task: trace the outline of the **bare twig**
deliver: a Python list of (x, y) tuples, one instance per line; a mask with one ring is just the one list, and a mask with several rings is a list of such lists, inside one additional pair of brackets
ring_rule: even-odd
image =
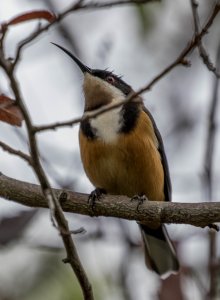
[(169, 65), (156, 76), (146, 85), (142, 88), (128, 96), (125, 100), (106, 108), (101, 109), (97, 112), (91, 113), (83, 118), (75, 118), (68, 121), (62, 122), (58, 122), (46, 125), (36, 126), (34, 128), (35, 132), (41, 132), (47, 130), (53, 130), (61, 127), (72, 126), (82, 121), (83, 120), (93, 118), (105, 112), (118, 107), (128, 102), (137, 97), (141, 94), (145, 92), (150, 90), (154, 85), (166, 75), (177, 66), (182, 64), (183, 65), (189, 66), (189, 62), (186, 60), (186, 56), (196, 47), (198, 43), (208, 31), (209, 28), (212, 24), (215, 18), (220, 10), (220, 4), (216, 4), (213, 9), (213, 10), (204, 26), (195, 39), (194, 35), (184, 48), (180, 53), (178, 57)]
[(18, 156), (23, 159), (29, 164), (32, 165), (32, 161), (31, 157), (19, 150), (17, 150), (4, 143), (5, 142), (0, 141), (0, 147), (5, 151), (11, 154)]
[(159, 0), (139, 0), (111, 1), (102, 3), (93, 1), (94, 2), (86, 3), (84, 5), (85, 0), (78, 0), (77, 2), (70, 6), (70, 7), (59, 14), (57, 14), (57, 16), (55, 20), (48, 24), (39, 28), (22, 41), (20, 43), (17, 49), (17, 52), (12, 68), (16, 67), (22, 52), (23, 48), (33, 41), (42, 33), (48, 30), (49, 30), (50, 27), (59, 22), (65, 17), (71, 13), (81, 10), (86, 11), (86, 10), (95, 9), (101, 9), (120, 6), (124, 5), (133, 4), (146, 4), (146, 3), (158, 1)]
[[(214, 65), (211, 61), (207, 52), (204, 46), (203, 45), (201, 38), (198, 42), (197, 46), (199, 51), (199, 53), (204, 63), (210, 71), (212, 71), (218, 78), (220, 75), (217, 71), (216, 67)], [(198, 4), (196, 0), (191, 0), (192, 11), (193, 15), (195, 37), (196, 40), (199, 35), (199, 30), (200, 30), (198, 10)]]
[[(210, 104), (210, 108), (208, 121), (207, 126), (208, 124), (207, 132), (206, 149), (204, 159), (204, 176), (203, 178), (205, 191), (205, 195), (211, 202), (213, 199), (212, 193), (213, 189), (212, 182), (213, 170), (213, 161), (215, 144), (216, 136), (216, 115), (218, 102), (219, 80), (218, 78), (215, 78), (212, 100)], [(209, 261), (210, 281), (209, 294), (208, 296), (210, 300), (216, 299), (217, 295), (217, 282), (216, 278), (218, 270), (216, 266), (217, 265), (216, 248), (216, 233), (212, 230), (209, 235)], [(217, 64), (218, 71), (220, 71), (220, 41), (219, 43), (217, 53), (216, 66)]]
[(12, 66), (11, 67), (13, 71), (16, 67), (17, 67), (18, 63), (20, 60), (22, 51), (25, 46), (29, 44), (33, 40), (33, 36), (39, 32), (40, 32), (42, 27), (41, 28), (39, 23), (36, 27), (36, 28), (30, 35), (20, 42), (17, 48), (16, 55), (13, 62)]
[[(7, 27), (2, 24), (2, 32), (0, 29), (0, 49), (3, 53), (4, 51), (4, 40), (6, 36), (7, 31)], [(1, 25), (0, 28), (1, 30)]]
[[(206, 148), (204, 160), (204, 165), (205, 181), (207, 190), (206, 191), (206, 195), (208, 199), (212, 199), (212, 172), (213, 162), (212, 164), (213, 156), (215, 139), (216, 131), (216, 117), (218, 101), (219, 79), (216, 78), (214, 84), (212, 100), (210, 104), (210, 108), (207, 126), (208, 124), (207, 135)], [(216, 61), (217, 61), (218, 70), (220, 70), (220, 42), (218, 48), (217, 53), (217, 57)]]
[(196, 272), (194, 268), (187, 266), (187, 267), (185, 266), (183, 270), (183, 274), (192, 279), (196, 284), (201, 295), (201, 299), (203, 299), (205, 300), (204, 295), (208, 294), (207, 293), (207, 289), (204, 285), (203, 281), (202, 280), (202, 275), (200, 271)]
[(5, 58), (1, 54), (0, 59), (0, 65), (6, 73), (16, 100), (16, 103), (19, 107), (23, 115), (27, 130), (29, 142), (32, 165), (34, 171), (39, 181), (44, 197), (50, 205), (52, 202), (53, 209), (51, 212), (54, 216), (61, 236), (66, 250), (67, 256), (68, 257), (64, 260), (69, 263), (74, 271), (81, 286), (84, 297), (85, 300), (93, 300), (93, 294), (91, 285), (88, 279), (83, 267), (81, 263), (76, 249), (72, 239), (67, 220), (65, 218), (60, 204), (57, 197), (51, 188), (50, 184), (42, 167), (39, 156), (37, 143), (35, 134), (30, 116), (22, 98), (19, 88), (19, 85), (16, 79), (14, 74), (14, 70)]
[(133, 241), (129, 231), (128, 228), (127, 224), (121, 220), (119, 220), (118, 224), (120, 227), (124, 241), (125, 247), (124, 252), (122, 256), (120, 264), (120, 268), (116, 278), (115, 279), (119, 284), (120, 285), (123, 297), (124, 300), (133, 300), (137, 298), (133, 296), (132, 290), (133, 292), (132, 287), (129, 281), (129, 276), (131, 272), (131, 266), (132, 264), (130, 263), (134, 254), (134, 250), (140, 248), (140, 243), (136, 243)]
[(216, 224), (209, 224), (208, 226), (209, 228), (215, 230), (213, 231), (219, 232), (220, 230), (219, 226)]
[(166, 75), (175, 67), (182, 64), (183, 65), (188, 66), (190, 65), (188, 61), (186, 60), (186, 56), (196, 47), (198, 42), (202, 39), (205, 34), (207, 34), (208, 30), (213, 23), (214, 20), (220, 10), (220, 3), (216, 3), (207, 21), (202, 29), (196, 38), (193, 36), (190, 41), (181, 52), (177, 58), (167, 67), (159, 74), (154, 78), (145, 86), (137, 92), (130, 96), (127, 100), (128, 101), (145, 92), (149, 90), (161, 79)]
[[(68, 26), (67, 23), (61, 22), (59, 22), (57, 28), (57, 30), (64, 41), (68, 43), (76, 55), (79, 56), (80, 54), (77, 37), (76, 36), (74, 33), (74, 28)], [(49, 0), (45, 3), (50, 11), (57, 11), (56, 8), (55, 2), (53, 0)], [(77, 30), (76, 27), (75, 30)]]
[(217, 258), (217, 245), (216, 232), (211, 230), (210, 230), (208, 235), (209, 237), (209, 263), (208, 267), (210, 280), (209, 285), (209, 289), (207, 295), (207, 299), (212, 300), (214, 300), (218, 298), (217, 296), (218, 294), (218, 282), (216, 277), (218, 274), (219, 270), (219, 266)]
[[(128, 197), (124, 196), (106, 195), (102, 197), (101, 201), (97, 201), (93, 212), (88, 202), (88, 196), (89, 195), (70, 191), (66, 191), (68, 197), (66, 201), (62, 202), (62, 207), (64, 211), (91, 216), (100, 216), (113, 217), (131, 220), (135, 220), (150, 227), (154, 228), (158, 226), (162, 223), (190, 224), (191, 225), (204, 228), (205, 227), (212, 223), (220, 222), (220, 202), (186, 203), (160, 202), (150, 201), (145, 201), (140, 207), (138, 212), (136, 209), (136, 203), (132, 202)], [(8, 200), (14, 201), (27, 206), (34, 207), (41, 207), (48, 208), (48, 204), (39, 185), (32, 184), (10, 178), (1, 174), (0, 177), (0, 196)], [(57, 189), (53, 189), (53, 193), (58, 197), (62, 190)]]

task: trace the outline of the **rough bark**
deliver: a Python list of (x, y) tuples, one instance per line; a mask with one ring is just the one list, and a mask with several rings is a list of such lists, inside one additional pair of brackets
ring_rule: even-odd
[[(100, 216), (113, 217), (136, 221), (147, 225), (153, 228), (157, 227), (161, 223), (189, 224), (200, 227), (204, 227), (216, 222), (220, 222), (220, 203), (216, 202), (208, 203), (209, 202), (197, 203), (165, 203), (149, 201), (145, 201), (137, 211), (137, 203), (126, 196), (120, 196), (106, 195), (102, 197), (102, 199), (97, 201), (94, 210), (92, 210), (88, 202), (88, 195), (71, 191), (66, 191), (60, 199), (63, 211), (92, 216)], [(8, 200), (13, 201), (31, 207), (39, 207), (48, 208), (47, 202), (42, 194), (40, 186), (33, 184), (16, 180), (8, 177), (1, 174), (0, 179), (0, 196)], [(58, 189), (54, 189), (54, 192), (59, 196), (63, 191)]]

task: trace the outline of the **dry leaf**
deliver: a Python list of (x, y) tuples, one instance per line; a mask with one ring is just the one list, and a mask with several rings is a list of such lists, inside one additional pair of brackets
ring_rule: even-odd
[(8, 97), (2, 94), (0, 96), (0, 121), (2, 121), (10, 124), (16, 126), (21, 126), (22, 124), (23, 116), (19, 108), (15, 105), (15, 101)]
[(4, 26), (7, 25), (16, 25), (16, 24), (31, 20), (39, 19), (43, 19), (46, 20), (51, 23), (52, 22), (56, 19), (56, 15), (53, 13), (46, 10), (40, 10), (36, 11), (32, 11), (24, 13), (13, 18), (11, 20), (4, 24)]

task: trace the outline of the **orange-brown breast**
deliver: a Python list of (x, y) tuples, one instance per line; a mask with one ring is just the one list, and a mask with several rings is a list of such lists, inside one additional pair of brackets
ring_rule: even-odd
[(81, 157), (86, 174), (95, 187), (104, 188), (109, 194), (122, 194), (131, 197), (138, 194), (145, 194), (149, 200), (160, 201), (164, 201), (164, 173), (160, 155), (157, 149), (158, 143), (152, 124), (148, 116), (145, 112), (141, 112), (141, 113), (136, 126), (130, 133), (120, 133), (118, 139), (113, 143), (104, 143), (101, 139), (88, 140), (80, 129), (79, 137)]

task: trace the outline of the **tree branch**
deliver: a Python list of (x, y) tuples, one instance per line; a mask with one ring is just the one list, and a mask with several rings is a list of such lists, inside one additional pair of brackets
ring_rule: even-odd
[[(217, 70), (213, 63), (211, 61), (207, 52), (206, 51), (205, 47), (204, 47), (201, 39), (200, 39), (197, 46), (199, 51), (200, 57), (202, 58), (203, 62), (207, 67), (208, 69), (216, 75), (216, 77), (220, 77), (220, 75)], [(198, 36), (200, 28), (198, 10), (198, 4), (196, 0), (191, 0), (191, 4), (193, 17), (195, 37), (196, 40)]]
[[(94, 212), (88, 202), (88, 195), (71, 191), (67, 191), (62, 194), (63, 190), (57, 189), (52, 189), (56, 196), (60, 198), (61, 204), (64, 211), (91, 216), (99, 216), (114, 217), (129, 220), (134, 220), (153, 228), (157, 227), (162, 223), (188, 224), (203, 228), (212, 223), (220, 222), (220, 203), (218, 202), (206, 203), (181, 203), (163, 202), (145, 201), (138, 211), (136, 209), (138, 205), (125, 196), (104, 195), (101, 201), (96, 201)], [(40, 186), (16, 180), (0, 174), (0, 196), (6, 199), (31, 207), (39, 207), (48, 208), (48, 204), (43, 195)]]
[[(195, 34), (180, 53), (178, 57), (169, 65), (157, 75), (146, 85), (142, 88), (128, 96), (126, 99), (119, 102), (109, 107), (101, 109), (97, 112), (94, 112), (87, 116), (83, 119), (88, 119), (96, 117), (101, 114), (105, 112), (121, 106), (126, 103), (137, 97), (141, 94), (149, 90), (160, 80), (177, 66), (183, 64), (181, 65), (189, 66), (190, 64), (186, 59), (186, 57), (201, 41), (204, 35), (207, 34), (209, 28), (212, 24), (215, 18), (220, 10), (220, 3), (216, 3), (207, 21), (204, 26), (201, 30), (195, 37)], [(72, 126), (82, 121), (82, 118), (75, 118), (68, 121), (62, 122), (58, 122), (46, 125), (36, 126), (34, 128), (35, 132), (41, 132), (47, 130), (54, 130), (61, 127)], [(217, 77), (217, 70), (215, 73)]]
[(13, 66), (12, 66), (14, 69), (19, 61), (22, 52), (25, 46), (34, 40), (42, 33), (48, 30), (49, 30), (50, 27), (59, 22), (65, 17), (71, 13), (81, 10), (85, 11), (87, 10), (96, 9), (101, 9), (115, 7), (124, 5), (145, 4), (151, 2), (155, 2), (160, 0), (129, 0), (115, 1), (111, 1), (103, 3), (94, 1), (89, 3), (84, 4), (85, 0), (78, 0), (78, 1), (69, 7), (69, 8), (58, 14), (57, 13), (56, 19), (50, 23), (36, 30), (26, 38), (22, 41), (19, 44)]
[[(213, 199), (213, 168), (214, 152), (216, 147), (217, 115), (217, 110), (219, 99), (218, 95), (219, 89), (219, 78), (215, 77), (214, 79), (213, 92), (209, 110), (207, 126), (207, 136), (205, 148), (204, 162), (204, 166), (203, 183), (205, 197), (207, 197), (211, 202)], [(218, 269), (217, 246), (216, 241), (217, 237), (215, 232), (210, 232), (209, 237), (209, 265), (210, 283), (209, 292), (207, 298), (211, 300), (216, 299), (217, 293), (217, 279), (216, 279), (219, 268)], [(216, 61), (217, 71), (220, 71), (220, 40), (219, 42)]]
[[(51, 209), (52, 222), (59, 231), (66, 251), (67, 257), (64, 262), (69, 263), (73, 270), (79, 282), (84, 296), (84, 300), (94, 300), (92, 289), (92, 287), (89, 281), (86, 273), (82, 265), (80, 260), (69, 229), (68, 222), (65, 218), (61, 207), (57, 197), (56, 196), (51, 187), (48, 179), (41, 164), (36, 137), (36, 133), (33, 129), (32, 121), (23, 99), (20, 91), (18, 82), (14, 73), (15, 70), (12, 64), (7, 60), (3, 54), (0, 48), (0, 65), (5, 72), (7, 76), (9, 81), (16, 100), (15, 101), (19, 108), (22, 113), (27, 129), (28, 138), (29, 142), (31, 159), (32, 164), (31, 165), (40, 183), (41, 192), (44, 197), (44, 201), (46, 201)], [(13, 150), (14, 154), (18, 155), (19, 152)], [(21, 157), (25, 159), (24, 155), (19, 155)], [(55, 219), (57, 224), (55, 225)], [(9, 150), (12, 152), (12, 149)]]
[(5, 151), (11, 154), (18, 156), (23, 159), (29, 164), (32, 165), (32, 162), (31, 157), (19, 150), (17, 150), (13, 148), (1, 141), (0, 142), (0, 147)]

